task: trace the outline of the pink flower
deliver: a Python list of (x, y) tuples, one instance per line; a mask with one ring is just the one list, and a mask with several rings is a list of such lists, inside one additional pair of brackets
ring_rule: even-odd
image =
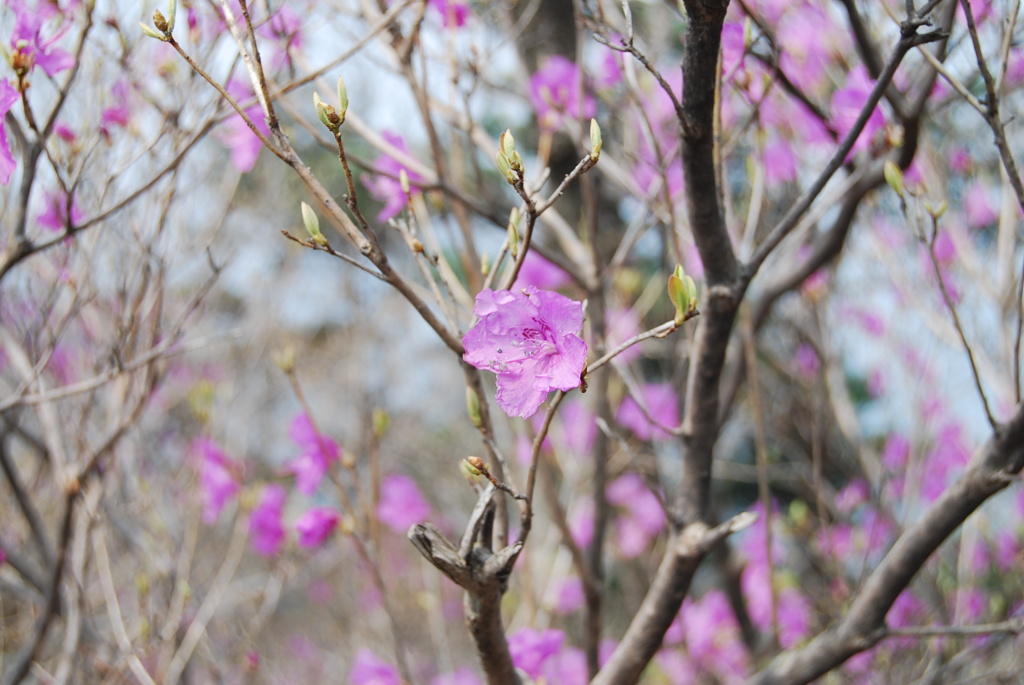
[(200, 458), (200, 483), (204, 501), (203, 522), (209, 525), (215, 523), (227, 502), (236, 495), (240, 488), (237, 475), (239, 468), (210, 438), (199, 438), (192, 442), (191, 451)]
[(401, 685), (401, 679), (396, 669), (386, 662), (380, 659), (367, 648), (359, 648), (349, 676), (349, 682), (353, 685)]
[(805, 381), (812, 381), (817, 377), (820, 370), (821, 364), (819, 357), (813, 346), (806, 343), (799, 345), (795, 353), (792, 361), (792, 365), (797, 374), (802, 377)]
[(629, 429), (641, 440), (659, 440), (670, 439), (671, 435), (660, 426), (675, 428), (679, 422), (678, 399), (676, 391), (670, 384), (664, 383), (644, 384), (641, 390), (643, 403), (656, 423), (652, 422), (640, 407), (636, 400), (629, 396), (623, 399), (616, 416), (618, 423)]
[(3, 122), (7, 114), (20, 97), (18, 91), (11, 86), (6, 79), (0, 79), (0, 185), (7, 185), (16, 166), (7, 138), (6, 130)]
[(539, 289), (546, 290), (555, 290), (571, 283), (571, 277), (562, 269), (534, 251), (529, 251), (522, 265), (516, 280), (512, 286), (512, 290), (519, 290), (527, 286), (534, 286)]
[(428, 4), (436, 10), (441, 16), (444, 27), (450, 27), (461, 28), (466, 22), (470, 11), (469, 4), (456, 0), (428, 0)]
[[(83, 212), (74, 200), (69, 203), (66, 193), (62, 190), (45, 193), (45, 210), (37, 218), (37, 223), (45, 228), (55, 232), (63, 232), (68, 225), (75, 226), (81, 223), (84, 218)], [(70, 203), (70, 222), (68, 214), (68, 207)]]
[(765, 145), (763, 153), (763, 161), (765, 168), (765, 176), (768, 187), (773, 187), (796, 180), (796, 173), (797, 161), (789, 142), (783, 139), (775, 139)]
[(659, 534), (665, 525), (665, 514), (662, 505), (639, 476), (633, 473), (626, 473), (608, 485), (605, 491), (608, 501), (624, 510), (616, 520), (616, 536), (619, 553), (626, 558), (634, 558), (640, 555), (647, 547), (651, 540)]
[(555, 655), (560, 651), (564, 638), (564, 634), (560, 630), (550, 629), (541, 632), (529, 627), (523, 627), (510, 635), (508, 639), (509, 649), (513, 663), (517, 668), (521, 669), (531, 678), (536, 679), (542, 675), (545, 662)]
[(571, 613), (582, 607), (585, 602), (585, 596), (582, 582), (577, 576), (568, 576), (560, 585), (558, 591), (558, 596), (555, 608), (556, 613), (567, 614)]
[(285, 534), (281, 519), (286, 495), (285, 488), (275, 483), (264, 486), (260, 502), (250, 515), (249, 527), (252, 548), (259, 554), (266, 557), (274, 556), (278, 552), (284, 541)]
[(530, 79), (530, 95), (540, 127), (550, 132), (560, 127), (563, 114), (575, 118), (592, 118), (596, 112), (596, 105), (593, 97), (588, 94), (582, 94), (582, 74), (576, 64), (561, 55), (552, 55)]
[(70, 24), (66, 24), (47, 39), (42, 39), (42, 30), (44, 22), (57, 15), (63, 17), (54, 4), (44, 2), (31, 9), (26, 4), (12, 3), (22, 5), (15, 10), (15, 25), (11, 40), (11, 51), (10, 62), (29, 73), (35, 65), (39, 65), (51, 77), (73, 66), (74, 62), (73, 56), (67, 52), (53, 46), (66, 32)]
[(407, 476), (401, 475), (393, 475), (385, 478), (381, 485), (381, 498), (377, 508), (377, 514), (381, 522), (398, 534), (405, 534), (409, 527), (423, 521), (431, 515), (431, 508), (422, 496), (415, 482)]
[[(405, 170), (410, 182), (410, 194), (415, 195), (421, 192), (417, 185), (423, 182), (423, 177), (405, 166), (396, 159), (384, 153), (375, 162), (376, 169), (383, 173), (376, 175), (363, 177), (363, 183), (375, 199), (385, 204), (377, 216), (378, 221), (385, 222), (395, 216), (405, 207), (407, 200), (399, 179), (401, 170)], [(383, 130), (382, 135), (387, 142), (403, 153), (409, 152), (401, 136)]]
[(318, 435), (307, 414), (299, 414), (293, 419), (289, 433), (292, 440), (303, 448), (302, 454), (287, 465), (297, 477), (296, 487), (302, 494), (313, 495), (330, 465), (340, 459), (340, 448), (336, 442), (327, 436)]
[(131, 111), (129, 100), (131, 92), (130, 87), (125, 81), (118, 81), (111, 90), (111, 101), (113, 106), (105, 108), (101, 115), (100, 131), (105, 136), (110, 136), (113, 127), (126, 127), (130, 121)]
[(882, 453), (881, 457), (883, 465), (891, 471), (897, 471), (901, 469), (906, 465), (910, 451), (910, 446), (909, 442), (905, 436), (899, 433), (892, 433), (887, 438)]
[[(231, 153), (231, 163), (240, 173), (247, 173), (254, 168), (263, 144), (236, 112), (223, 123), (217, 138)], [(226, 90), (240, 105), (252, 98), (253, 94), (251, 87), (242, 81), (232, 80), (227, 83)], [(244, 110), (246, 115), (264, 136), (270, 135), (262, 108), (257, 102)]]
[[(848, 73), (845, 87), (834, 92), (831, 103), (831, 111), (834, 125), (841, 136), (845, 136), (851, 130), (874, 86), (864, 67), (859, 65)], [(850, 152), (850, 156), (870, 147), (875, 136), (885, 128), (885, 118), (881, 110), (876, 106)]]
[(994, 223), (998, 218), (998, 211), (990, 199), (988, 190), (983, 184), (976, 180), (971, 182), (964, 192), (962, 200), (968, 223), (971, 227), (980, 228)]
[(568, 390), (579, 387), (587, 353), (587, 345), (579, 336), (583, 322), (582, 304), (557, 293), (538, 290), (531, 285), (519, 292), (484, 290), (477, 294), (474, 313), (480, 319), (466, 334), (463, 340), (465, 351), (463, 359), (474, 367), (493, 371), (497, 377), (497, 405), (509, 415), (527, 418), (534, 415), (551, 390)]
[(339, 513), (330, 507), (316, 507), (306, 512), (295, 524), (295, 528), (298, 535), (298, 544), (303, 547), (311, 548), (321, 546), (341, 519)]
[[(543, 445), (544, 449), (550, 449), (554, 446), (561, 450), (565, 450), (577, 456), (584, 456), (589, 455), (597, 432), (596, 415), (584, 402), (575, 399), (563, 402), (559, 409), (556, 422), (552, 426)], [(534, 429), (539, 430), (543, 422), (541, 415), (534, 415), (533, 420)]]
[[(613, 349), (633, 338), (641, 332), (642, 321), (640, 316), (634, 308), (616, 308), (609, 309), (607, 319), (607, 337), (606, 344), (608, 349)], [(631, 346), (618, 355), (618, 360), (624, 363), (629, 363), (638, 359), (643, 355), (643, 342)]]

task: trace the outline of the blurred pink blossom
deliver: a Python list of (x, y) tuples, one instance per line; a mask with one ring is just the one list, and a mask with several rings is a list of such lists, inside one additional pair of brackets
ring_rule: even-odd
[(306, 495), (311, 495), (315, 492), (332, 463), (339, 461), (341, 449), (333, 439), (323, 435), (318, 435), (313, 423), (305, 413), (300, 413), (292, 421), (289, 433), (292, 440), (302, 448), (302, 453), (288, 464), (287, 468), (297, 476), (296, 489)]
[(224, 506), (236, 495), (240, 488), (238, 480), (239, 466), (233, 461), (209, 438), (197, 438), (191, 444), (191, 452), (199, 458), (199, 468), (200, 482), (204, 503), (202, 521), (208, 525), (216, 522)]
[(820, 372), (821, 362), (815, 349), (812, 345), (805, 343), (801, 343), (797, 348), (794, 354), (792, 362), (792, 367), (797, 375), (805, 381), (809, 382), (815, 380)]
[(963, 206), (966, 214), (968, 225), (974, 228), (980, 228), (994, 223), (998, 218), (998, 212), (995, 204), (991, 201), (988, 188), (978, 180), (973, 180), (968, 185), (963, 194)]
[(386, 662), (378, 658), (373, 652), (366, 648), (359, 648), (349, 674), (349, 685), (402, 685), (401, 679), (396, 669)]
[(576, 576), (568, 576), (559, 585), (555, 611), (562, 614), (568, 614), (576, 611), (584, 605), (585, 601), (584, 591), (582, 581)]
[(561, 631), (553, 629), (538, 631), (530, 627), (523, 627), (509, 635), (508, 644), (513, 663), (518, 668), (523, 670), (530, 678), (537, 679), (542, 675), (545, 662), (560, 651), (565, 637)]
[(589, 499), (578, 499), (570, 511), (568, 521), (570, 532), (576, 545), (582, 548), (589, 546), (593, 539), (594, 527), (594, 508), (593, 501)]
[[(44, 210), (37, 218), (37, 223), (47, 229), (54, 232), (63, 232), (68, 224), (68, 206), (67, 195), (62, 189), (55, 192), (44, 192)], [(73, 198), (70, 204), (70, 223), (72, 227), (79, 225), (84, 218), (84, 213)]]
[(887, 437), (881, 456), (883, 465), (891, 471), (897, 471), (903, 469), (907, 462), (910, 451), (910, 443), (902, 433), (894, 432)]
[(773, 187), (795, 181), (796, 177), (797, 161), (789, 142), (780, 138), (775, 138), (766, 144), (763, 153), (763, 162), (765, 169), (765, 178), (768, 186)]
[(470, 12), (470, 7), (468, 3), (460, 0), (428, 0), (428, 4), (440, 14), (444, 27), (451, 27), (460, 28), (465, 25)]
[(664, 528), (666, 519), (664, 510), (660, 502), (640, 477), (634, 473), (626, 473), (609, 484), (606, 490), (606, 495), (609, 502), (623, 510), (616, 519), (615, 525), (618, 550), (624, 558), (634, 558), (640, 555)]
[(624, 397), (616, 415), (617, 422), (630, 430), (641, 440), (666, 440), (672, 438), (671, 434), (661, 427), (674, 428), (679, 424), (678, 395), (674, 387), (667, 383), (648, 383), (641, 387), (642, 399), (648, 410), (651, 418), (645, 414), (638, 403), (630, 396)]
[(592, 96), (587, 93), (580, 94), (584, 90), (582, 73), (576, 64), (565, 57), (556, 54), (549, 57), (530, 79), (529, 88), (530, 96), (540, 127), (548, 131), (555, 131), (561, 126), (562, 116), (589, 119), (596, 114), (596, 105)]
[[(263, 144), (248, 126), (241, 116), (235, 113), (222, 123), (216, 138), (231, 152), (231, 163), (240, 173), (248, 173), (254, 168)], [(226, 90), (241, 106), (253, 97), (252, 87), (243, 81), (232, 79), (227, 83)], [(256, 128), (267, 138), (270, 134), (262, 107), (257, 102), (247, 107), (244, 111), (246, 115)]]
[[(362, 177), (364, 184), (374, 198), (385, 205), (376, 216), (378, 221), (385, 222), (394, 217), (406, 207), (407, 199), (400, 182), (400, 173), (404, 169), (410, 183), (410, 196), (421, 193), (419, 186), (423, 184), (423, 177), (386, 153), (382, 153), (377, 158), (374, 165), (380, 174), (367, 174)], [(381, 135), (389, 144), (401, 152), (409, 155), (409, 151), (402, 137), (387, 131), (382, 131)]]
[[(636, 310), (631, 307), (614, 307), (607, 311), (607, 335), (606, 346), (608, 350), (616, 348), (641, 333), (642, 321)], [(640, 358), (643, 354), (643, 342), (631, 346), (619, 354), (617, 359), (623, 363), (630, 363)]]
[(429, 505), (424, 499), (414, 480), (404, 475), (392, 475), (385, 478), (381, 485), (381, 498), (377, 508), (379, 520), (395, 532), (404, 535), (412, 525), (420, 523), (428, 518), (432, 512)]
[(533, 286), (540, 290), (556, 290), (569, 284), (572, 280), (568, 273), (532, 249), (526, 256), (511, 290), (515, 291), (529, 286)]
[(331, 507), (316, 507), (306, 512), (295, 524), (295, 528), (298, 535), (298, 544), (303, 547), (318, 547), (323, 544), (340, 520), (340, 514)]
[(0, 185), (8, 185), (10, 177), (16, 167), (16, 162), (13, 157), (9, 144), (4, 120), (7, 114), (13, 106), (20, 98), (18, 91), (12, 88), (5, 77), (0, 82)]
[[(864, 66), (857, 66), (848, 72), (845, 86), (833, 94), (831, 102), (832, 123), (841, 136), (845, 136), (853, 127), (874, 86)], [(870, 148), (876, 136), (882, 132), (885, 126), (885, 116), (877, 105), (867, 120), (850, 153), (850, 157), (863, 150)]]
[(285, 488), (278, 484), (267, 484), (263, 489), (260, 503), (251, 511), (249, 523), (250, 543), (255, 552), (266, 557), (275, 556), (284, 542), (285, 533), (282, 521), (282, 517), (286, 494)]

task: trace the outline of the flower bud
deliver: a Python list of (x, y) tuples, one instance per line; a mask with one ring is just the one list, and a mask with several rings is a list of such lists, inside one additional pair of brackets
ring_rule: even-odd
[(506, 157), (510, 159), (515, 152), (515, 143), (513, 135), (511, 133), (510, 129), (508, 129), (499, 136), (499, 148)]
[(303, 223), (313, 242), (321, 246), (325, 246), (328, 244), (326, 239), (320, 231), (318, 218), (313, 209), (306, 202), (301, 202), (301, 211)]
[(280, 350), (274, 353), (273, 358), (274, 362), (283, 373), (290, 374), (294, 370), (296, 361), (296, 355), (294, 346), (289, 344)]
[(167, 28), (166, 30), (168, 34), (172, 32), (174, 28), (175, 22), (177, 4), (177, 0), (168, 0), (167, 5)]
[(590, 135), (591, 149), (590, 156), (592, 161), (596, 162), (599, 158), (603, 144), (602, 133), (598, 122), (592, 118), (590, 125)]
[(403, 192), (406, 196), (410, 196), (411, 190), (409, 178), (405, 168), (401, 168), (399, 172), (399, 176), (400, 186)]
[(696, 287), (692, 278), (683, 271), (681, 265), (677, 265), (668, 281), (668, 291), (670, 299), (675, 309), (675, 323), (682, 323), (691, 312), (696, 309), (697, 301)]
[(378, 408), (373, 410), (371, 419), (374, 438), (378, 440), (381, 439), (388, 428), (390, 424), (390, 418), (386, 411)]
[(339, 76), (337, 88), (337, 93), (339, 104), (339, 109), (340, 123), (344, 123), (349, 103), (346, 84), (343, 79)]
[(948, 208), (948, 204), (945, 199), (940, 201), (937, 207), (933, 207), (930, 203), (926, 203), (926, 209), (930, 215), (935, 219), (939, 219), (944, 215)]
[(511, 220), (511, 217), (507, 227), (507, 239), (510, 253), (513, 258), (517, 258), (519, 246), (519, 236), (516, 223)]
[(165, 35), (169, 33), (169, 25), (168, 21), (160, 11), (161, 10), (155, 10), (152, 17), (154, 26)]
[(516, 177), (512, 170), (510, 163), (507, 157), (499, 150), (496, 152), (495, 157), (496, 163), (498, 168), (508, 183), (514, 184), (516, 180)]
[(314, 90), (313, 97), (314, 105), (319, 119), (331, 132), (336, 133), (340, 127), (342, 122), (342, 118), (337, 113), (334, 107), (323, 102), (318, 93)]
[(490, 261), (490, 257), (487, 252), (483, 252), (480, 257), (481, 269), (481, 274), (485, 277), (489, 275), (491, 266)]
[(896, 192), (898, 196), (903, 197), (903, 174), (900, 168), (892, 159), (884, 161), (883, 172), (886, 183)]
[(466, 391), (466, 400), (467, 412), (471, 421), (476, 428), (482, 428), (482, 422), (479, 397), (476, 392), (472, 387), (467, 386)]
[(483, 475), (484, 462), (478, 457), (469, 457), (461, 461), (462, 469), (470, 476), (477, 477)]

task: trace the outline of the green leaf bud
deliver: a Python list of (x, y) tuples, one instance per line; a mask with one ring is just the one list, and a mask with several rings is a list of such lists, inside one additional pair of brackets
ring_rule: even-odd
[(892, 159), (884, 161), (883, 172), (886, 183), (902, 198), (904, 194), (903, 183), (903, 175), (902, 171), (896, 163)]
[(318, 217), (312, 208), (306, 202), (301, 202), (301, 213), (304, 226), (313, 242), (321, 246), (325, 246), (328, 244), (326, 239), (320, 231)]

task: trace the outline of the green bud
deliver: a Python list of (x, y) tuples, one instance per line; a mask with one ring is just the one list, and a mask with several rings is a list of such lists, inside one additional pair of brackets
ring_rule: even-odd
[[(509, 128), (499, 137), (499, 144), (500, 154), (503, 155), (511, 171), (520, 174), (523, 170), (523, 162), (521, 157), (515, 147), (515, 140)], [(516, 176), (509, 178), (509, 174), (505, 174), (510, 183), (514, 183)], [(501, 166), (501, 162), (499, 162), (499, 169)]]
[(175, 23), (177, 0), (168, 0), (167, 5), (167, 33), (171, 33), (173, 31)]
[(343, 78), (339, 77), (337, 88), (337, 93), (339, 105), (339, 109), (340, 123), (344, 122), (349, 104), (347, 89)]
[(680, 324), (692, 311), (696, 309), (697, 299), (696, 287), (692, 278), (684, 272), (681, 266), (678, 264), (668, 280), (668, 293), (675, 310), (675, 321)]
[(496, 165), (508, 183), (514, 184), (516, 180), (516, 177), (512, 170), (510, 163), (507, 157), (499, 150), (495, 155)]
[(801, 529), (806, 527), (810, 522), (810, 509), (806, 502), (797, 498), (791, 502), (789, 509), (789, 518), (794, 528)]
[(516, 151), (514, 138), (509, 128), (499, 136), (499, 149), (510, 161)]
[(890, 159), (885, 161), (883, 168), (883, 172), (886, 183), (902, 198), (904, 194), (903, 189), (903, 173), (897, 164)]
[(592, 118), (590, 124), (590, 136), (591, 148), (590, 157), (595, 163), (599, 158), (603, 144), (602, 133), (598, 122)]
[(489, 253), (485, 252), (481, 254), (480, 262), (481, 260), (481, 274), (485, 277), (489, 275), (491, 266), (490, 262), (490, 258)]
[(945, 199), (942, 199), (937, 207), (933, 207), (930, 203), (926, 203), (926, 208), (929, 214), (935, 219), (941, 218), (944, 215), (948, 208), (948, 204)]
[(336, 133), (340, 127), (343, 120), (338, 114), (334, 107), (323, 102), (318, 92), (314, 91), (313, 96), (314, 104), (318, 117), (321, 121), (332, 133)]
[(141, 22), (139, 22), (139, 25), (145, 35), (166, 42), (167, 40), (166, 36), (156, 30), (152, 27)]
[(460, 462), (460, 465), (464, 473), (467, 477), (474, 478), (482, 475), (482, 471), (475, 466), (469, 459), (465, 459)]
[(518, 257), (519, 240), (519, 236), (517, 228), (517, 224), (510, 220), (507, 227), (507, 238), (510, 252), (513, 258)]
[(378, 408), (373, 410), (372, 417), (373, 435), (378, 440), (383, 437), (390, 424), (390, 416), (383, 410)]
[(466, 398), (467, 412), (471, 421), (475, 427), (482, 428), (482, 422), (479, 397), (473, 388), (467, 386), (466, 391)]
[(273, 358), (274, 362), (283, 373), (288, 374), (292, 373), (295, 367), (296, 359), (295, 349), (293, 345), (289, 344), (280, 350), (274, 353)]
[(313, 242), (321, 246), (325, 246), (328, 244), (326, 239), (320, 231), (318, 217), (312, 208), (306, 202), (301, 202), (301, 211), (303, 223)]
[(409, 196), (411, 192), (411, 189), (408, 175), (405, 168), (401, 168), (399, 174), (400, 187), (405, 195)]

